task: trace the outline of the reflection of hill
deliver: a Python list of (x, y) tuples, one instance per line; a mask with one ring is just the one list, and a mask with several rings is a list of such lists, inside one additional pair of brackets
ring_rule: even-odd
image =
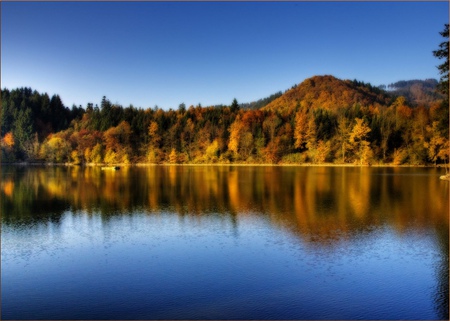
[(400, 233), (410, 227), (421, 229), (431, 225), (448, 225), (448, 185), (442, 185), (440, 181), (422, 174), (433, 170), (421, 169), (364, 168), (290, 167), (236, 167), (154, 166), (142, 168), (124, 168), (119, 171), (102, 171), (98, 168), (63, 167), (14, 169), (3, 176), (0, 188), (2, 195), (2, 209), (6, 219), (12, 221), (19, 218), (47, 219), (70, 208), (74, 211), (98, 212), (105, 216), (129, 213), (137, 209), (153, 212), (164, 210), (174, 211), (181, 215), (188, 213), (199, 215), (203, 213), (233, 213), (239, 216), (249, 212), (266, 213), (274, 223), (290, 230), (306, 240), (312, 235), (321, 240), (338, 235), (350, 235), (354, 232), (387, 224), (391, 225)]
[[(436, 169), (396, 168), (273, 167), (197, 166), (155, 166), (142, 168), (124, 168), (119, 171), (102, 171), (98, 168), (61, 167), (25, 168), (2, 168), (0, 184), (2, 223), (7, 225), (44, 223), (50, 221), (58, 223), (65, 211), (69, 210), (82, 218), (87, 217), (100, 224), (120, 216), (133, 222), (133, 213), (156, 216), (163, 212), (179, 216), (181, 221), (201, 223), (209, 219), (204, 217), (212, 214), (235, 227), (248, 217), (259, 215), (280, 229), (286, 231), (310, 247), (327, 250), (342, 249), (348, 240), (363, 239), (382, 228), (387, 227), (399, 233), (407, 233), (410, 228), (427, 234), (431, 228), (437, 231), (437, 243), (443, 258), (436, 268), (437, 287), (434, 291), (436, 306), (443, 319), (448, 319), (448, 213), (449, 209), (448, 184), (438, 179), (439, 173)], [(107, 229), (108, 224), (104, 224), (105, 237), (114, 232)]]
[[(436, 179), (423, 175), (414, 175), (414, 169), (368, 168), (313, 168), (301, 170), (293, 170), (292, 174), (286, 173), (283, 177), (283, 191), (280, 195), (273, 198), (278, 207), (278, 211), (271, 211), (273, 221), (289, 229), (306, 240), (315, 243), (333, 244), (339, 239), (361, 235), (383, 225), (389, 225), (400, 233), (409, 228), (420, 229), (436, 226), (448, 226), (448, 187), (442, 185)], [(405, 170), (407, 175), (400, 176), (400, 170), (405, 174)]]

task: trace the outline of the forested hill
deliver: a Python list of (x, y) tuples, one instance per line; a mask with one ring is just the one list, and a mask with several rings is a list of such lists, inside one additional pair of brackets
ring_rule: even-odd
[(393, 102), (393, 98), (385, 91), (359, 81), (341, 80), (329, 75), (323, 76), (315, 76), (304, 81), (300, 84), (290, 89), (278, 98), (274, 100), (263, 108), (267, 110), (276, 110), (280, 112), (290, 112), (300, 107), (310, 109), (322, 108), (328, 110), (334, 110), (338, 108), (348, 108), (358, 104), (361, 106), (386, 106)]
[(406, 81), (404, 80), (389, 84), (387, 87), (390, 94), (398, 96), (403, 96), (413, 105), (426, 105), (440, 99), (445, 98), (436, 89), (438, 85), (438, 81), (435, 79), (427, 79), (425, 80), (410, 80)]
[(58, 95), (41, 94), (29, 88), (2, 89), (1, 132), (1, 162), (29, 161), (64, 162), (75, 164), (154, 163), (299, 163), (410, 164), (434, 164), (448, 162), (448, 100), (437, 100), (425, 105), (413, 106), (403, 96), (396, 97), (388, 95), (386, 91), (358, 81), (340, 80), (332, 76), (315, 76), (281, 94), (276, 94), (246, 106), (253, 109), (243, 109), (235, 99), (229, 106), (214, 106), (208, 107), (180, 105), (177, 110), (147, 109), (114, 105), (104, 96), (99, 106), (90, 103), (84, 108), (74, 106), (70, 109), (64, 106)]

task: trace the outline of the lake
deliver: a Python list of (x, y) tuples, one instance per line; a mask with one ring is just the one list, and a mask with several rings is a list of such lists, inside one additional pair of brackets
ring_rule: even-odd
[(1, 167), (1, 319), (448, 319), (449, 221), (449, 182), (440, 180), (443, 169), (426, 168), (230, 166), (158, 166), (122, 168), (117, 171), (105, 171), (92, 167)]

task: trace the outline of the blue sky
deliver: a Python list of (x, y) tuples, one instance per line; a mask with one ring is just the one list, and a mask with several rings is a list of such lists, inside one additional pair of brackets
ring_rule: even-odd
[(431, 54), (444, 39), (438, 34), (449, 20), (449, 2), (1, 2), (1, 87), (10, 89), (26, 86), (51, 95), (59, 94), (66, 106), (79, 105), (85, 107), (88, 102), (99, 104), (103, 96), (124, 106), (174, 108), (183, 102), (188, 106), (200, 103), (204, 106), (231, 103), (234, 97), (240, 102), (250, 102), (287, 89), (314, 75), (330, 74), (343, 79), (355, 79), (377, 85), (412, 79), (440, 78), (436, 66), (441, 63)]

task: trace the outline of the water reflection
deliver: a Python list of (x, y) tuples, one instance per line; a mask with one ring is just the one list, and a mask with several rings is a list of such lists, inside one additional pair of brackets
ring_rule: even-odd
[(414, 168), (360, 168), (310, 167), (168, 166), (152, 166), (148, 167), (125, 167), (118, 171), (105, 171), (91, 167), (2, 167), (1, 172), (1, 202), (2, 224), (7, 227), (23, 227), (49, 223), (57, 227), (67, 211), (78, 217), (87, 215), (92, 221), (99, 217), (106, 228), (102, 231), (108, 236), (107, 221), (131, 217), (137, 212), (152, 216), (156, 216), (163, 212), (177, 213), (180, 220), (195, 219), (200, 222), (210, 215), (219, 215), (232, 226), (234, 233), (238, 233), (240, 221), (255, 215), (262, 216), (275, 226), (289, 233), (314, 251), (337, 251), (351, 241), (362, 239), (386, 227), (401, 235), (433, 234), (441, 252), (440, 260), (436, 266), (437, 287), (434, 300), (440, 317), (448, 319), (448, 264), (449, 184), (438, 179), (440, 173), (437, 169)]
[(20, 221), (24, 223), (50, 219), (56, 221), (66, 209), (90, 213), (98, 212), (105, 217), (130, 213), (137, 209), (153, 212), (169, 209), (181, 215), (201, 215), (212, 212), (245, 215), (249, 212), (265, 213), (273, 222), (291, 230), (307, 240), (309, 235), (315, 235), (317, 240), (323, 240), (337, 231), (341, 233), (370, 229), (385, 224), (392, 225), (400, 234), (410, 228), (421, 229), (431, 226), (448, 226), (448, 183), (436, 179), (440, 173), (434, 169), (358, 168), (338, 168), (316, 167), (312, 168), (274, 167), (239, 167), (153, 166), (142, 168), (123, 168), (119, 171), (102, 171), (98, 168), (62, 167), (20, 168), (3, 167), (1, 185), (3, 222), (7, 224)]

